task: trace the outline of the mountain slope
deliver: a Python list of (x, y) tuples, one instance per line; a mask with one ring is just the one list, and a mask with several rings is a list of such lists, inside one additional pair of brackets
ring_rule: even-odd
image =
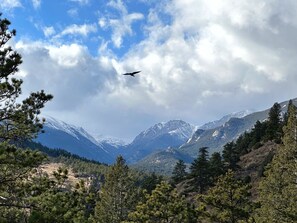
[(142, 132), (137, 136), (135, 138), (131, 144), (127, 145), (124, 151), (124, 156), (129, 163), (134, 163), (155, 151), (168, 148), (169, 147), (178, 147), (187, 141), (187, 140), (192, 134), (195, 129), (195, 127), (181, 120), (172, 120), (165, 123), (159, 123)]
[(242, 118), (252, 113), (254, 113), (250, 110), (243, 110), (245, 111), (235, 112), (234, 112), (230, 114), (223, 116), (221, 119), (214, 121), (206, 123), (199, 127), (199, 129), (207, 130), (209, 129), (213, 129), (217, 127), (221, 126), (227, 122), (232, 118)]
[(169, 148), (164, 150), (152, 153), (132, 166), (133, 167), (142, 170), (150, 172), (154, 172), (160, 174), (167, 175), (171, 175), (172, 172), (178, 160), (182, 160), (188, 165), (193, 162), (193, 158), (187, 154), (179, 150), (171, 148)]
[[(209, 147), (209, 152), (211, 153), (217, 151), (221, 151), (223, 147), (226, 143), (234, 140), (243, 133), (250, 130), (255, 125), (256, 121), (263, 121), (268, 118), (268, 114), (270, 110), (270, 108), (263, 111), (255, 112), (241, 118), (232, 118), (221, 126), (215, 128), (203, 130), (204, 129), (197, 129), (196, 131), (188, 141), (180, 147), (180, 150), (187, 153), (193, 157), (197, 156), (199, 148), (204, 147), (204, 146)], [(287, 107), (288, 101), (280, 103), (282, 109), (282, 113), (285, 113), (287, 111)], [(293, 103), (297, 106), (297, 99), (293, 99)]]
[[(206, 146), (209, 147), (209, 152), (212, 153), (215, 151), (222, 151), (223, 147), (226, 143), (236, 139), (239, 136), (246, 131), (249, 131), (253, 127), (257, 120), (262, 121), (268, 118), (268, 114), (270, 109), (265, 109), (267, 110), (252, 113), (241, 118), (237, 118), (233, 117), (226, 122), (220, 126), (210, 129), (197, 129), (190, 139), (176, 150), (182, 154), (187, 155), (191, 157), (190, 159), (197, 158), (199, 148)], [(146, 157), (138, 162), (135, 166), (139, 168), (144, 168), (158, 172), (169, 174), (171, 173), (174, 167), (172, 164), (177, 162), (176, 155), (172, 153), (163, 151), (159, 151), (155, 153)], [(284, 114), (287, 110), (288, 101), (280, 103), (280, 105)], [(181, 156), (177, 159), (181, 159), (187, 163), (189, 159), (184, 156)], [(293, 103), (297, 106), (297, 99), (293, 99)], [(229, 116), (224, 116), (221, 120), (225, 119)], [(208, 123), (206, 126), (210, 126)]]
[(46, 121), (44, 125), (44, 129), (45, 133), (38, 134), (36, 141), (50, 148), (59, 148), (64, 149), (69, 152), (89, 159), (94, 160), (105, 163), (111, 163), (114, 161), (114, 157), (104, 148), (103, 144), (99, 143), (89, 134), (82, 128), (77, 127), (58, 120), (48, 116), (46, 116)]

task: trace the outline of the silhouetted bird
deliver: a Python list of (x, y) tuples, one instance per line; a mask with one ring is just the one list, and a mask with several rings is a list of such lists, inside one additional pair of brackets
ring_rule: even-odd
[(122, 75), (129, 75), (135, 77), (134, 75), (141, 72), (142, 71), (134, 71), (136, 72), (126, 73)]

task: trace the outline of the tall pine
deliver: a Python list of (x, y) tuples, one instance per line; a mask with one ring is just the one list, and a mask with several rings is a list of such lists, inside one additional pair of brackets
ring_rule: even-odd
[(108, 222), (113, 223), (119, 223), (126, 220), (130, 211), (134, 210), (138, 198), (136, 198), (137, 194), (136, 193), (135, 183), (132, 177), (128, 167), (123, 157), (119, 156), (116, 161), (116, 163), (112, 166), (110, 170), (107, 174), (105, 180), (106, 180), (99, 195), (99, 199), (96, 205), (95, 211), (94, 222), (104, 223)]
[(33, 152), (29, 150), (24, 150), (17, 147), (22, 141), (34, 138), (42, 127), (42, 120), (39, 119), (38, 116), (45, 103), (53, 97), (41, 91), (32, 93), (22, 101), (19, 98), (23, 81), (13, 76), (18, 72), (18, 68), (22, 61), (21, 56), (8, 45), (8, 41), (12, 39), (16, 34), (16, 30), (10, 30), (9, 26), (11, 25), (10, 21), (6, 19), (2, 19), (0, 13), (0, 207), (0, 222), (20, 222), (24, 221), (25, 217), (33, 207), (28, 201), (30, 193), (24, 185), (25, 183), (29, 183), (34, 169), (39, 166), (44, 159), (44, 156), (38, 152)]
[(129, 213), (129, 221), (125, 221), (125, 223), (187, 223), (197, 223), (197, 216), (195, 211), (192, 205), (187, 202), (185, 198), (179, 195), (176, 190), (172, 188), (169, 184), (163, 181), (153, 190), (151, 195), (149, 194), (146, 195), (146, 202), (139, 202), (134, 212)]
[(254, 203), (250, 199), (250, 185), (246, 184), (242, 181), (236, 178), (234, 173), (232, 170), (228, 170), (226, 174), (219, 177), (215, 185), (208, 190), (206, 194), (201, 194), (197, 195), (197, 209), (200, 216), (202, 222), (209, 222), (232, 223), (249, 222), (254, 209)]
[(297, 222), (297, 156), (297, 120), (296, 116), (297, 114), (296, 107), (290, 102), (288, 109), (288, 119), (287, 124), (283, 127), (284, 135), (282, 140), (284, 144), (279, 146), (275, 155), (272, 161), (268, 166), (268, 168), (265, 172), (265, 177), (262, 181), (259, 188), (260, 192), (259, 200), (261, 204), (261, 207), (258, 211), (257, 217), (259, 222), (276, 222), (289, 223)]
[(176, 164), (172, 173), (172, 180), (174, 184), (177, 184), (184, 180), (187, 176), (186, 167), (186, 165), (183, 160), (179, 160)]
[(192, 178), (192, 187), (193, 185), (195, 191), (202, 193), (207, 189), (210, 184), (210, 170), (208, 154), (208, 147), (200, 147), (198, 157), (195, 159), (190, 167), (190, 175)]
[(281, 112), (281, 108), (280, 104), (276, 103), (275, 103), (270, 110), (268, 115), (268, 119), (266, 133), (266, 140), (274, 140), (277, 142), (279, 142), (281, 138), (282, 132), (282, 121)]

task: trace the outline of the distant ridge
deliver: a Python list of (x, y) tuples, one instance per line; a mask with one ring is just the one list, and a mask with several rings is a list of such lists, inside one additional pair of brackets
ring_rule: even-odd
[(46, 120), (44, 127), (44, 133), (40, 133), (35, 141), (40, 143), (45, 146), (55, 149), (63, 149), (73, 154), (75, 154), (88, 159), (95, 160), (100, 162), (109, 164), (114, 162), (114, 158), (102, 144), (97, 142), (95, 138), (94, 138), (88, 133), (83, 128), (68, 124), (64, 122), (49, 116), (45, 116)]
[(142, 159), (146, 156), (158, 150), (163, 150), (169, 147), (178, 147), (186, 142), (193, 133), (196, 127), (192, 125), (181, 120), (172, 120), (167, 122), (158, 123), (137, 135), (133, 141), (123, 150), (123, 154), (129, 163), (134, 163)]

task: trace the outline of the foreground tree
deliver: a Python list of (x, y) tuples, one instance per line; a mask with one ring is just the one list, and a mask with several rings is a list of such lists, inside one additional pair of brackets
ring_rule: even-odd
[(151, 195), (147, 194), (145, 202), (141, 202), (136, 206), (136, 211), (129, 213), (129, 221), (125, 221), (125, 223), (179, 223), (185, 223), (183, 222), (192, 223), (197, 223), (197, 217), (196, 213), (193, 208), (184, 198), (179, 196), (175, 190), (167, 183), (163, 181), (162, 183), (157, 186), (155, 190), (153, 190)]
[(254, 204), (250, 200), (250, 185), (244, 183), (236, 178), (231, 170), (227, 170), (229, 171), (224, 175), (219, 177), (217, 182), (214, 187), (210, 188), (205, 195), (199, 194), (197, 197), (197, 201), (198, 211), (202, 217), (203, 220), (207, 220), (207, 222), (233, 223), (246, 222), (250, 219), (254, 209)]
[(104, 223), (108, 222), (113, 223), (119, 223), (125, 220), (127, 220), (128, 214), (131, 211), (135, 208), (138, 196), (136, 200), (137, 190), (135, 186), (135, 182), (131, 175), (131, 173), (123, 158), (124, 157), (119, 156), (116, 161), (116, 163), (112, 166), (110, 170), (107, 174), (105, 180), (106, 180), (103, 186), (99, 196), (99, 200), (96, 205), (94, 220), (94, 222), (100, 222)]
[(28, 211), (32, 207), (27, 201), (27, 197), (29, 193), (24, 186), (24, 180), (28, 181), (35, 167), (39, 166), (44, 158), (40, 153), (27, 150), (22, 150), (17, 147), (23, 140), (32, 139), (42, 127), (42, 122), (38, 117), (41, 108), (43, 108), (45, 103), (53, 97), (41, 91), (34, 93), (20, 103), (18, 99), (21, 93), (22, 80), (12, 77), (18, 70), (18, 66), (22, 63), (21, 56), (9, 46), (7, 46), (7, 42), (16, 34), (16, 30), (9, 30), (10, 22), (6, 19), (2, 19), (0, 13), (0, 143), (0, 207), (1, 205), (0, 214), (1, 222), (5, 221), (12, 222), (21, 222), (22, 215), (27, 215)]
[(296, 108), (293, 103), (289, 103), (288, 112), (288, 118), (286, 126), (283, 129), (284, 135), (282, 140), (284, 144), (279, 146), (277, 151), (272, 161), (268, 166), (268, 169), (264, 172), (265, 177), (261, 183), (259, 188), (260, 192), (259, 198), (261, 205), (257, 215), (258, 222), (284, 222), (282, 223), (291, 222), (297, 222), (297, 180), (297, 138), (297, 119), (296, 117), (297, 113)]

